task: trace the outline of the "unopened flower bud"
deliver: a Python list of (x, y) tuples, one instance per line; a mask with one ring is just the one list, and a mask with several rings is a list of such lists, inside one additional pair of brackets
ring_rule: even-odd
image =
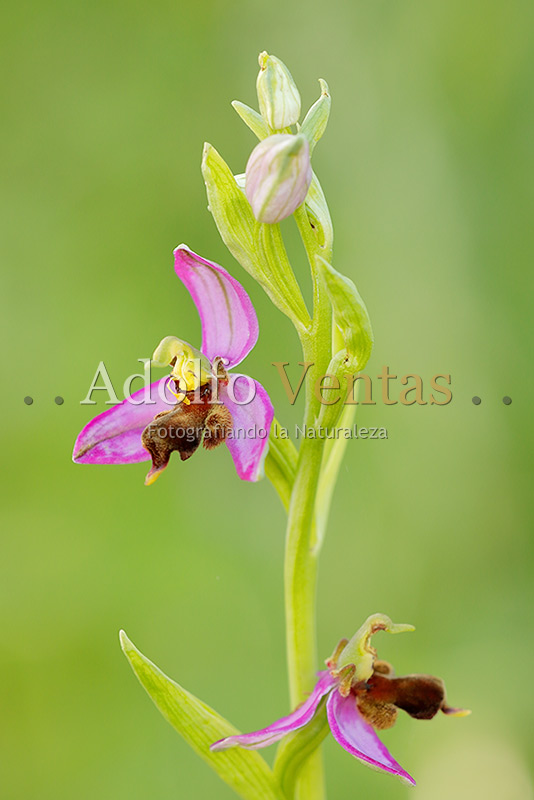
[(281, 130), (296, 123), (299, 119), (301, 104), (299, 92), (287, 67), (276, 57), (263, 52), (259, 56), (260, 71), (257, 80), (257, 91), (260, 110), (264, 119), (273, 131)]
[(264, 223), (276, 223), (290, 216), (305, 200), (312, 178), (312, 173), (308, 141), (304, 136), (288, 134), (276, 134), (266, 138), (255, 147), (247, 163), (245, 191), (256, 219)]

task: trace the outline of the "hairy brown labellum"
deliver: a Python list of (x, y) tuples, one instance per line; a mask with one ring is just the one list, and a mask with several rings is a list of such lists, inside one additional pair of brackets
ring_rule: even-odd
[(357, 694), (356, 700), (358, 708), (365, 720), (378, 730), (384, 730), (391, 727), (395, 724), (397, 717), (398, 711), (394, 704), (383, 701), (376, 700), (364, 694)]
[(212, 409), (208, 414), (205, 420), (205, 425), (203, 441), (203, 446), (209, 450), (213, 449), (223, 443), (227, 437), (229, 432), (232, 428), (232, 417), (228, 409), (223, 405)]
[(206, 449), (212, 449), (224, 442), (232, 428), (232, 416), (224, 405), (215, 401), (212, 395), (212, 388), (209, 383), (200, 388), (200, 392), (187, 392), (185, 398), (169, 411), (158, 414), (142, 433), (142, 444), (152, 457), (152, 466), (144, 483), (151, 484), (168, 464), (172, 451), (179, 452), (181, 460), (186, 460), (192, 456), (202, 441)]
[(410, 675), (396, 678), (389, 676), (384, 668), (383, 672), (375, 671), (369, 680), (354, 687), (358, 708), (366, 720), (376, 728), (381, 729), (391, 727), (395, 722), (398, 709), (402, 709), (415, 719), (432, 719), (440, 709), (445, 713), (451, 713), (445, 702), (445, 688), (442, 679), (426, 675)]
[(445, 704), (445, 688), (442, 680), (433, 676), (423, 675), (414, 675), (391, 679), (395, 683), (396, 695), (395, 705), (417, 719), (432, 719)]

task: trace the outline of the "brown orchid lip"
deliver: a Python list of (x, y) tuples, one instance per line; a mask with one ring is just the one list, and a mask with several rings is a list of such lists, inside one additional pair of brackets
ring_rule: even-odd
[(152, 459), (152, 466), (145, 480), (146, 485), (151, 485), (168, 465), (172, 452), (178, 451), (182, 461), (189, 459), (202, 443), (206, 450), (214, 449), (225, 441), (233, 427), (232, 417), (227, 407), (214, 399), (212, 383), (200, 387), (200, 391), (185, 392), (185, 397), (169, 411), (158, 414), (144, 430), (142, 434), (142, 442)]
[[(358, 679), (356, 664), (348, 662), (338, 667), (347, 646), (347, 639), (342, 639), (326, 663), (328, 670), (337, 683), (337, 690), (342, 697), (347, 698), (352, 695), (361, 714), (366, 721), (377, 729), (385, 729), (394, 725), (399, 709), (404, 711), (416, 719), (431, 719), (441, 710), (445, 715), (464, 716), (470, 713), (468, 710), (453, 708), (447, 704), (444, 682), (438, 677), (422, 674), (413, 674), (397, 677), (391, 664), (376, 657), (376, 650), (367, 642), (366, 650), (372, 660), (372, 674), (366, 679)], [(364, 626), (369, 625), (369, 636), (378, 631), (393, 627), (385, 618), (377, 616), (370, 618)]]
[(355, 696), (358, 707), (365, 719), (379, 729), (390, 727), (395, 723), (398, 708), (416, 719), (431, 719), (440, 711), (447, 715), (463, 716), (470, 713), (466, 710), (453, 708), (447, 705), (444, 681), (437, 677), (423, 674), (417, 674), (395, 677), (391, 665), (377, 660), (373, 674), (368, 680), (354, 684), (351, 688), (351, 693)]

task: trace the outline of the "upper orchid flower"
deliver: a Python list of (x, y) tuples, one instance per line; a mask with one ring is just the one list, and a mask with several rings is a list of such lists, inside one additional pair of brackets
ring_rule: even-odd
[(385, 729), (394, 725), (399, 707), (416, 719), (431, 719), (440, 710), (447, 715), (462, 716), (471, 713), (467, 710), (451, 708), (446, 704), (444, 683), (438, 678), (425, 675), (412, 675), (396, 678), (390, 664), (376, 659), (376, 650), (369, 645), (372, 634), (381, 630), (396, 633), (413, 630), (413, 626), (393, 623), (386, 615), (376, 614), (369, 618), (350, 641), (342, 640), (326, 664), (328, 669), (319, 673), (319, 679), (309, 697), (296, 710), (265, 728), (251, 733), (231, 736), (216, 742), (211, 746), (211, 750), (220, 750), (238, 745), (247, 749), (255, 749), (264, 747), (303, 727), (311, 721), (321, 705), (325, 702), (329, 727), (336, 741), (353, 756), (375, 769), (395, 775), (408, 784), (415, 785), (415, 781), (394, 759), (377, 736), (374, 729)]
[(200, 351), (173, 336), (164, 338), (154, 353), (153, 362), (156, 366), (171, 366), (171, 374), (150, 386), (150, 393), (143, 389), (126, 398), (118, 405), (94, 418), (80, 433), (75, 444), (73, 458), (76, 463), (123, 464), (152, 460), (152, 466), (145, 483), (151, 484), (167, 465), (172, 451), (178, 450), (182, 460), (189, 458), (202, 442), (208, 450), (225, 441), (230, 451), (240, 478), (255, 482), (261, 475), (273, 414), (272, 404), (263, 386), (247, 376), (226, 371), (241, 362), (255, 345), (258, 337), (258, 320), (251, 301), (241, 285), (222, 267), (197, 255), (183, 244), (174, 251), (176, 273), (191, 294), (199, 312), (202, 325), (202, 343)]

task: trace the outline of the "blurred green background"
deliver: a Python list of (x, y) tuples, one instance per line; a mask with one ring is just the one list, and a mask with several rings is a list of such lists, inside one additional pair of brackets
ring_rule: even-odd
[[(172, 250), (180, 241), (231, 269), (254, 297), (262, 335), (245, 368), (271, 391), (281, 423), (292, 425), (302, 409), (289, 407), (271, 361), (299, 361), (299, 351), (291, 327), (224, 249), (208, 211), (199, 167), (203, 140), (212, 142), (239, 173), (255, 141), (228, 104), (236, 97), (255, 106), (256, 54), (265, 48), (287, 61), (308, 107), (318, 96), (317, 77), (327, 78), (334, 99), (331, 122), (314, 158), (336, 225), (335, 266), (355, 279), (372, 315), (377, 345), (367, 372), (376, 375), (386, 363), (396, 375), (452, 373), (453, 402), (446, 407), (362, 407), (358, 423), (388, 427), (389, 440), (349, 442), (321, 566), (318, 617), (321, 658), (375, 610), (415, 624), (417, 633), (374, 642), (400, 672), (429, 672), (445, 678), (451, 703), (473, 708), (472, 718), (416, 722), (405, 716), (382, 739), (418, 781), (413, 798), (526, 800), (533, 797), (528, 765), (532, 760), (532, 444), (532, 274), (534, 9), (530, 0), (362, 0), (239, 2), (22, 2), (5, 9), (1, 35), (3, 193), (0, 217), (4, 359), (1, 597), (1, 796), (7, 800), (123, 798), (229, 798), (233, 795), (164, 722), (138, 685), (117, 645), (120, 626), (162, 668), (245, 730), (261, 726), (287, 710), (282, 593), (284, 513), (269, 483), (240, 484), (225, 448), (181, 464), (177, 459), (153, 488), (142, 486), (146, 467), (76, 467), (70, 460), (73, 440), (96, 409), (79, 405), (101, 359), (119, 386), (165, 334), (198, 341), (201, 334), (196, 309), (172, 272)], [(330, 798), (404, 798), (410, 790), (359, 765), (329, 739), (325, 745)], [(294, 266), (305, 281), (305, 264)]]

